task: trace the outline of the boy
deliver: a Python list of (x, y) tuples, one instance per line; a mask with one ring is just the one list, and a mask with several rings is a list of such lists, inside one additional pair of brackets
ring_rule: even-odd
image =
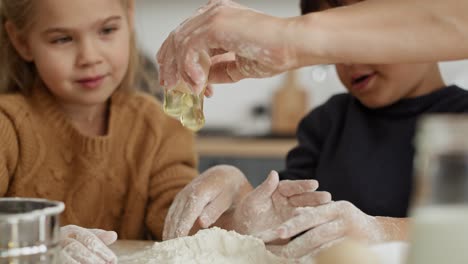
[[(380, 242), (406, 239), (407, 213), (412, 187), (412, 173), (414, 149), (412, 144), (417, 119), (423, 114), (440, 113), (457, 113), (468, 112), (468, 92), (456, 86), (445, 86), (438, 65), (435, 63), (413, 64), (370, 65), (360, 64), (337, 64), (336, 68), (339, 78), (350, 93), (335, 95), (327, 102), (314, 110), (301, 121), (297, 134), (299, 144), (287, 156), (287, 168), (279, 174), (282, 180), (317, 179), (320, 184), (320, 189), (331, 193), (333, 201), (341, 201), (302, 210), (299, 215), (280, 226), (276, 231), (281, 238), (289, 238), (306, 231), (282, 249), (283, 256), (296, 257), (315, 252), (346, 236), (351, 236), (370, 242)], [(301, 0), (302, 14), (361, 2), (354, 0)]]

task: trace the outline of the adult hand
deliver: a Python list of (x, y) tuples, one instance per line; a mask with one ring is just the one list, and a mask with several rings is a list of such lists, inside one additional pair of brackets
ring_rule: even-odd
[[(162, 45), (156, 57), (160, 67), (160, 81), (163, 86), (169, 89), (175, 86), (179, 80), (185, 81), (193, 91), (199, 94), (207, 82), (216, 83), (235, 82), (245, 78), (258, 78), (271, 76), (296, 67), (298, 62), (295, 52), (290, 50), (292, 46), (286, 39), (285, 33), (290, 25), (289, 20), (273, 17), (248, 8), (228, 0), (212, 0), (195, 14), (184, 22), (169, 35)], [(265, 30), (265, 28), (274, 29), (276, 30)], [(209, 73), (205, 68), (209, 67)]]
[(271, 230), (265, 233), (270, 237), (265, 242), (279, 238), (283, 239), (290, 238), (299, 234), (306, 232), (278, 250), (278, 247), (275, 253), (290, 258), (298, 258), (310, 254), (315, 254), (320, 250), (329, 246), (346, 237), (350, 237), (371, 243), (381, 242), (386, 240), (388, 236), (379, 218), (370, 216), (364, 213), (349, 202), (345, 201), (339, 201), (326, 204), (316, 207), (298, 208), (296, 211), (296, 216), (275, 229), (276, 236), (271, 235)]
[(60, 263), (69, 264), (101, 264), (117, 263), (117, 257), (107, 246), (117, 241), (117, 234), (112, 231), (107, 231), (99, 229), (88, 229), (73, 225), (68, 225), (60, 228), (60, 244), (62, 248), (60, 256)]
[[(260, 232), (278, 226), (295, 215), (295, 208), (305, 206), (315, 206), (327, 203), (331, 201), (331, 195), (326, 192), (318, 192), (314, 191), (318, 188), (318, 182), (315, 180), (293, 181), (280, 181), (277, 172), (272, 171), (264, 182), (254, 190), (247, 195), (245, 197), (236, 208), (234, 214), (234, 229), (239, 232), (245, 234), (251, 234), (255, 235)], [(268, 233), (263, 233), (263, 239), (268, 239)]]
[(209, 98), (213, 96), (214, 94), (214, 90), (212, 86), (213, 85), (207, 85), (206, 89), (205, 90), (204, 95)]
[(208, 227), (218, 220), (222, 214), (229, 210), (235, 203), (237, 198), (241, 195), (243, 189), (247, 188), (251, 188), (250, 185), (242, 172), (233, 166), (219, 165), (209, 169), (196, 178), (178, 194), (170, 208), (164, 224), (163, 239), (166, 240), (188, 235), (198, 218), (202, 228)]

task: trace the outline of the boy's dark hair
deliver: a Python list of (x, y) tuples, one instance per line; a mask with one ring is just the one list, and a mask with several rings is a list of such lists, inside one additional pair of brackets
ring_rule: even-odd
[(301, 12), (303, 15), (306, 14), (319, 11), (325, 8), (331, 8), (340, 6), (344, 5), (343, 1), (341, 0), (301, 0), (300, 2)]

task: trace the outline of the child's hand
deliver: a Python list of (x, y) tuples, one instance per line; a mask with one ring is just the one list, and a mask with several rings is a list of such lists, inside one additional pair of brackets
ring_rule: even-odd
[(241, 171), (232, 166), (220, 165), (209, 169), (196, 178), (177, 195), (169, 210), (165, 223), (163, 234), (163, 239), (166, 240), (188, 235), (198, 218), (202, 228), (207, 228), (219, 219), (221, 215), (231, 208), (239, 197), (241, 192), (245, 187), (250, 185)]
[(101, 264), (117, 263), (117, 257), (107, 246), (115, 242), (117, 238), (117, 234), (112, 231), (108, 231), (97, 229), (87, 229), (77, 226), (69, 225), (61, 228), (60, 233), (61, 237), (60, 244), (62, 248), (60, 258), (60, 263), (69, 264), (75, 263), (96, 264)]
[[(322, 249), (327, 247), (346, 237), (350, 237), (372, 243), (381, 242), (385, 240), (386, 235), (383, 226), (378, 218), (367, 215), (350, 203), (346, 201), (338, 201), (316, 207), (300, 208), (296, 209), (296, 216), (275, 229), (264, 232), (270, 238), (266, 241), (280, 238), (285, 239), (290, 238), (306, 231), (306, 233), (296, 238), (283, 247), (276, 247), (275, 253), (288, 258), (297, 258), (311, 254), (313, 255)], [(276, 233), (276, 236), (272, 236), (271, 233)]]
[(278, 226), (285, 221), (293, 217), (296, 207), (309, 206), (315, 206), (326, 203), (331, 202), (331, 195), (326, 192), (314, 192), (318, 187), (318, 183), (316, 180), (294, 181), (280, 181), (277, 172), (272, 171), (264, 182), (244, 198), (234, 212), (234, 227), (239, 233), (255, 235), (260, 232)]

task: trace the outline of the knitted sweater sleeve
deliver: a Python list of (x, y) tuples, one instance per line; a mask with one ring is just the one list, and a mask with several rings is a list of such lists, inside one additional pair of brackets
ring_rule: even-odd
[(194, 138), (193, 134), (189, 131), (181, 126), (179, 122), (171, 118), (167, 118), (164, 122), (160, 147), (157, 152), (153, 166), (149, 189), (149, 203), (147, 207), (146, 218), (146, 225), (156, 239), (161, 240), (164, 223), (169, 208), (178, 192), (181, 190), (198, 175), (197, 166), (197, 157), (195, 149)]
[(6, 195), (10, 181), (17, 164), (19, 151), (18, 148), (18, 142), (16, 133), (13, 125), (10, 119), (6, 116), (0, 111), (0, 198)]

